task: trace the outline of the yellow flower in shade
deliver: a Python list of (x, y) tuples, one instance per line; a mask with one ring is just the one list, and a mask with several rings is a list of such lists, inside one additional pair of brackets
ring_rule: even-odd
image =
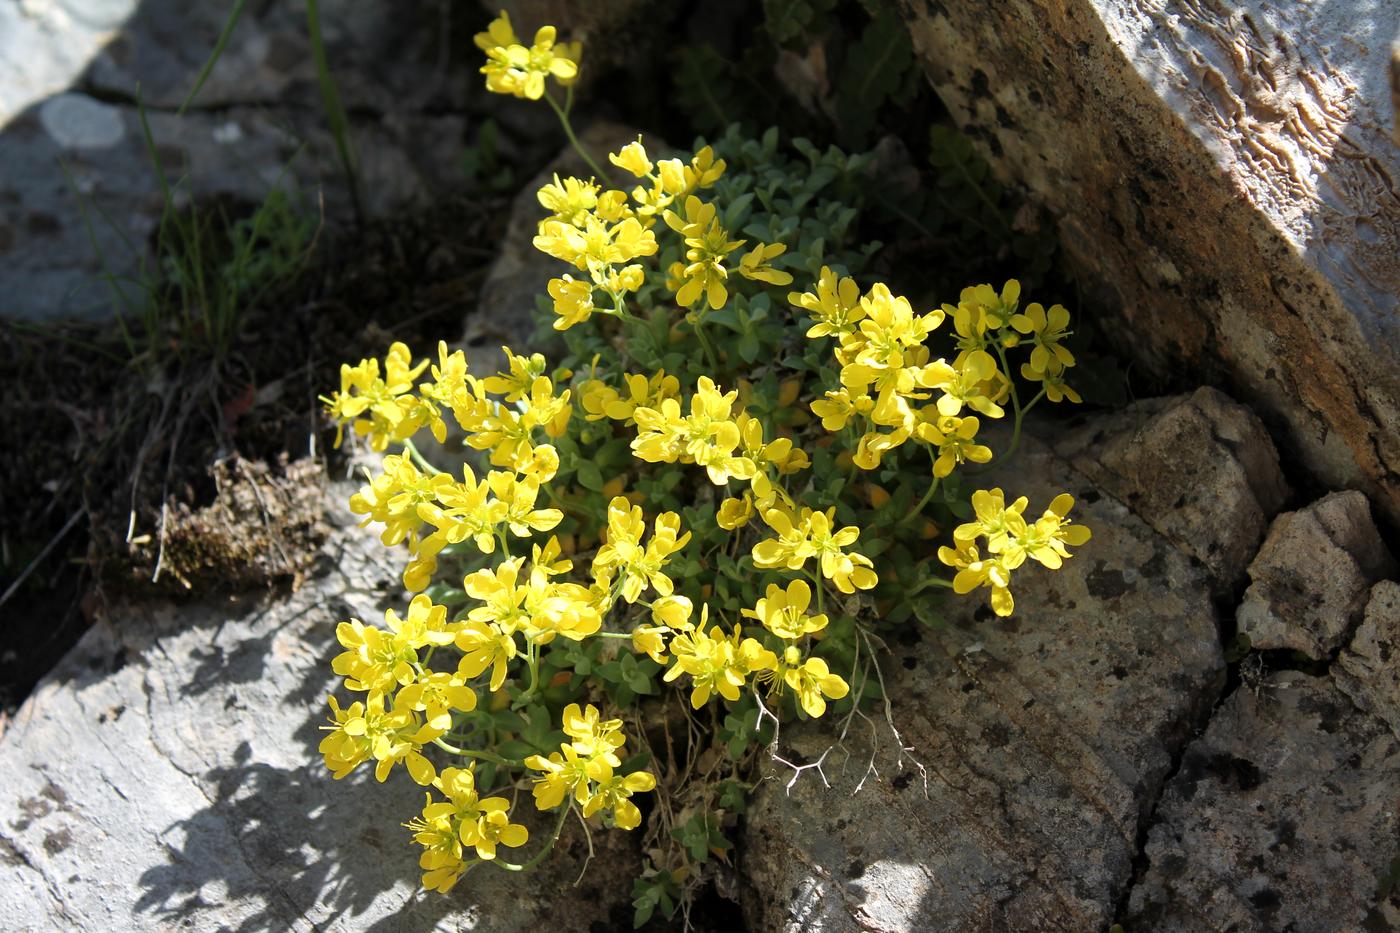
[(1059, 365), (1057, 360), (1051, 360), (1049, 369), (1044, 371), (1036, 371), (1028, 364), (1022, 364), (1021, 375), (1029, 381), (1042, 381), (1046, 397), (1053, 403), (1058, 403), (1066, 399), (1077, 404), (1083, 401), (1080, 395), (1065, 382), (1064, 375), (1065, 367)]
[(553, 300), (553, 308), (557, 317), (553, 324), (553, 329), (562, 331), (588, 320), (594, 310), (592, 299), (594, 285), (589, 281), (577, 280), (566, 274), (560, 278), (551, 279), (547, 286), (547, 292)]
[(768, 630), (779, 637), (792, 642), (827, 627), (828, 621), (826, 614), (810, 615), (806, 613), (811, 601), (811, 588), (804, 580), (792, 580), (785, 589), (775, 584), (768, 585), (764, 597), (758, 599), (754, 609), (742, 609), (742, 615), (757, 620)]
[(984, 284), (964, 289), (960, 296), (960, 302), (979, 312), (985, 329), (1000, 330), (1010, 327), (1017, 310), (1020, 294), (1020, 283), (1013, 279), (1007, 281), (999, 294), (990, 284)]
[(940, 561), (958, 571), (954, 578), (954, 591), (960, 595), (964, 595), (980, 587), (987, 586), (991, 591), (990, 603), (995, 613), (1003, 617), (1011, 615), (1014, 609), (1014, 601), (1010, 590), (1011, 570), (997, 557), (980, 558), (977, 546), (970, 541), (958, 541), (954, 540), (958, 548), (940, 547), (938, 554)]
[(445, 672), (423, 674), (399, 691), (395, 700), (396, 704), (423, 714), (427, 725), (435, 731), (446, 732), (451, 729), (451, 711), (471, 712), (477, 705), (477, 696), (465, 683), (460, 675)]
[(732, 531), (747, 525), (755, 513), (752, 495), (746, 491), (742, 498), (725, 498), (717, 511), (716, 520), (719, 527), (725, 530)]
[(1040, 303), (1030, 303), (1024, 313), (1015, 315), (1010, 319), (1011, 326), (1020, 333), (1030, 335), (1034, 345), (1027, 365), (1032, 372), (1043, 373), (1062, 370), (1075, 364), (1073, 354), (1060, 343), (1069, 335), (1068, 327), (1070, 322), (1069, 312), (1061, 305), (1053, 305), (1047, 312)]
[(640, 139), (628, 144), (619, 151), (608, 156), (611, 163), (620, 167), (639, 178), (647, 177), (652, 171), (653, 166)]
[(958, 416), (965, 405), (979, 412), (993, 418), (1001, 418), (1005, 412), (994, 400), (999, 391), (992, 388), (996, 384), (999, 373), (995, 360), (986, 351), (975, 351), (967, 354), (960, 364), (954, 367), (955, 379), (941, 386), (944, 393), (937, 403), (938, 412), (945, 417)]
[(646, 654), (659, 664), (665, 664), (667, 660), (666, 648), (668, 636), (677, 631), (689, 631), (692, 627), (689, 620), (693, 610), (691, 601), (686, 596), (673, 595), (659, 598), (652, 603), (652, 625), (639, 624), (632, 631), (632, 643), (635, 651)]
[(489, 689), (493, 692), (500, 689), (507, 675), (509, 662), (517, 655), (517, 647), (513, 636), (497, 625), (478, 621), (467, 621), (457, 635), (455, 644), (463, 653), (457, 672), (469, 680), (478, 676), (488, 668), (492, 668)]
[(799, 704), (809, 717), (818, 718), (825, 713), (828, 699), (834, 700), (843, 698), (849, 694), (849, 686), (843, 678), (830, 672), (827, 664), (822, 658), (811, 657), (802, 662), (797, 646), (791, 645), (785, 650), (782, 668), (782, 682), (796, 692)]
[(586, 818), (606, 809), (612, 812), (614, 824), (621, 829), (628, 830), (635, 829), (641, 822), (641, 811), (629, 799), (633, 794), (653, 790), (656, 785), (655, 777), (648, 772), (634, 772), (627, 775), (615, 775), (600, 783), (583, 809), (583, 814)]
[(683, 216), (668, 210), (663, 216), (667, 224), (682, 235), (687, 248), (685, 265), (680, 276), (681, 284), (676, 293), (676, 302), (682, 306), (689, 308), (703, 297), (711, 309), (721, 309), (727, 301), (728, 291), (725, 284), (729, 273), (724, 264), (728, 254), (745, 244), (743, 240), (731, 241), (716, 217), (715, 205), (702, 202), (698, 197), (691, 195), (685, 199)]
[(787, 247), (782, 243), (771, 244), (760, 243), (742, 256), (738, 270), (741, 275), (751, 280), (761, 281), (768, 284), (781, 286), (790, 284), (793, 279), (792, 275), (784, 271), (773, 269), (770, 264), (773, 259), (783, 254)]

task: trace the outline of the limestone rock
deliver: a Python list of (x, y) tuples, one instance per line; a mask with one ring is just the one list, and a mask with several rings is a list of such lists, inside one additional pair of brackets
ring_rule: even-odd
[(1278, 517), (1249, 569), (1251, 583), (1236, 614), (1240, 632), (1249, 636), (1253, 648), (1297, 650), (1319, 661), (1341, 646), (1362, 615), (1372, 583), (1395, 570), (1395, 563), (1373, 523), (1366, 497), (1355, 490), (1331, 494), (1307, 507)]
[(1388, 580), (1376, 584), (1371, 591), (1362, 622), (1347, 648), (1342, 651), (1332, 670), (1333, 677), (1339, 688), (1363, 710), (1370, 712), (1385, 721), (1396, 735), (1400, 736), (1400, 583)]
[[(212, 49), (228, 5), (168, 2), (35, 0), (0, 6), (0, 204), (0, 262), (6, 269), (7, 294), (0, 315), (25, 319), (113, 316), (119, 308), (100, 276), (136, 277), (165, 205), (136, 113), (138, 84), (161, 162), (172, 182), (189, 176), (175, 198), (176, 205), (218, 199), (236, 220), (277, 188), (300, 190), (308, 215), (324, 207), (332, 219), (349, 216), (350, 199), (319, 97), (303, 8), (288, 4), (250, 5), (192, 111), (175, 115)], [(339, 2), (322, 6), (326, 38), (340, 92), (352, 113), (350, 129), (367, 213), (376, 217), (423, 199), (447, 182), (457, 181), (466, 121), (443, 62), (428, 47), (436, 33), (402, 8)], [(10, 60), (31, 77), (6, 81)]]
[(629, 889), (612, 881), (639, 871), (634, 839), (622, 833), (594, 833), (595, 858), (580, 888), (572, 887), (589, 848), (572, 827), (558, 850), (527, 883), (511, 872), (475, 870), (446, 897), (419, 891), (416, 848), (400, 824), (422, 808), (422, 790), (398, 770), (381, 786), (362, 770), (337, 783), (317, 760), (316, 747), (334, 677), (328, 663), (336, 651), (334, 624), (350, 616), (376, 620), (387, 603), (399, 604), (396, 566), (372, 533), (356, 527), (343, 503), (351, 488), (333, 486), (327, 508), (340, 526), (319, 554), (320, 574), (294, 594), (120, 609), (89, 633), (18, 712), (0, 742), (0, 930), (213, 930), (538, 930), (567, 916), (567, 929), (618, 929), (630, 925)]
[(1389, 929), (1400, 914), (1400, 902), (1388, 879), (1400, 832), (1400, 741), (1380, 720), (1359, 711), (1328, 681), (1288, 670), (1236, 691), (1214, 716), (1204, 736), (1187, 749), (1179, 771), (1165, 791), (1146, 849), (1150, 863), (1130, 898), (1124, 928), (1181, 931), (1236, 929), (1313, 931)]
[(822, 761), (829, 788), (813, 768), (791, 781), (792, 769), (771, 761), (746, 820), (739, 871), (748, 884), (743, 903), (751, 929), (771, 930), (1103, 929), (1130, 879), (1138, 832), (1175, 754), (1214, 702), (1223, 684), (1224, 671), (1207, 580), (1184, 556), (1114, 499), (1096, 496), (1076, 473), (1036, 441), (1028, 441), (1004, 487), (1031, 496), (1033, 508), (1067, 488), (1079, 499), (1072, 517), (1093, 528), (1093, 539), (1057, 573), (1021, 570), (1013, 582), (1018, 611), (1010, 620), (996, 619), (978, 598), (951, 598), (942, 610), (949, 624), (940, 629), (896, 632), (884, 669), (898, 742), (880, 716), (852, 721), (842, 747), (831, 750), (842, 724), (823, 720), (782, 729), (777, 754), (793, 763)]
[(1106, 416), (1094, 416), (1072, 430), (1057, 434), (1055, 449), (1103, 490), (1123, 502), (1186, 553), (1198, 560), (1225, 591), (1241, 583), (1273, 516), (1282, 508), (1288, 493), (1275, 448), (1262, 424), (1250, 411), (1215, 389), (1204, 387), (1189, 395), (1143, 401)]
[(1231, 386), (1330, 488), (1360, 487), (1392, 522), (1400, 519), (1400, 203), (1394, 193), (1400, 154), (1390, 137), (1394, 118), (1386, 85), (1391, 43), (1400, 32), (1400, 5), (1387, 0), (1299, 3), (1246, 0), (1188, 4), (1175, 0), (1007, 0), (990, 13), (984, 5), (911, 0), (902, 4), (918, 56), (936, 90), (1002, 178), (1023, 184), (1059, 217), (1062, 241), (1088, 284), (1086, 297), (1112, 320), (1105, 330), (1142, 370), (1160, 378)]

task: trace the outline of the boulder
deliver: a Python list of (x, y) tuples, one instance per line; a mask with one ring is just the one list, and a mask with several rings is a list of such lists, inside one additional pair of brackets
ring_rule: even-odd
[(1360, 708), (1375, 715), (1387, 723), (1396, 735), (1400, 737), (1400, 584), (1391, 579), (1376, 584), (1371, 591), (1362, 622), (1347, 648), (1343, 649), (1332, 669), (1332, 675), (1339, 688)]
[(1360, 620), (1373, 583), (1397, 568), (1372, 519), (1366, 497), (1355, 490), (1331, 494), (1299, 511), (1282, 514), (1273, 523), (1261, 549), (1249, 567), (1251, 583), (1237, 612), (1238, 631), (1248, 636), (1254, 648), (1295, 650), (1321, 661), (1339, 648)]
[(1381, 720), (1362, 712), (1329, 680), (1287, 670), (1241, 687), (1219, 708), (1204, 735), (1187, 749), (1178, 772), (1167, 786), (1146, 846), (1148, 865), (1130, 897), (1124, 928), (1168, 931), (1263, 930), (1323, 931), (1396, 929), (1400, 911), (1393, 878), (1400, 821), (1400, 742)]
[[(319, 96), (303, 8), (286, 4), (250, 5), (191, 111), (175, 115), (213, 48), (228, 11), (227, 5), (118, 0), (96, 4), (59, 0), (0, 5), (0, 234), (0, 256), (8, 286), (0, 315), (24, 319), (114, 316), (120, 309), (101, 276), (138, 277), (166, 204), (138, 118), (137, 93), (146, 108), (157, 154), (172, 183), (187, 178), (174, 197), (175, 207), (216, 200), (233, 219), (247, 215), (276, 188), (300, 194), (302, 211), (313, 218), (322, 208), (335, 219), (349, 216), (350, 198)], [(429, 10), (371, 9), (371, 5), (335, 3), (321, 10), (328, 51), (343, 101), (352, 114), (350, 131), (366, 213), (381, 217), (460, 179), (461, 148), (467, 125), (460, 87), (435, 53), (435, 30), (423, 28)], [(8, 61), (21, 62), (23, 79), (6, 80)]]
[(1217, 390), (1203, 387), (1188, 395), (1139, 401), (1118, 412), (1081, 419), (1068, 430), (1055, 425), (1054, 448), (1103, 490), (1129, 506), (1141, 518), (1202, 565), (1221, 591), (1228, 593), (1240, 585), (1273, 516), (1281, 509), (1289, 493), (1276, 451), (1264, 427), (1253, 413)]
[[(356, 527), (344, 504), (351, 488), (332, 486), (325, 509), (338, 526), (318, 555), (318, 573), (298, 591), (180, 605), (152, 604), (119, 608), (92, 630), (18, 711), (0, 742), (0, 930), (102, 929), (379, 930), (536, 930), (567, 917), (567, 929), (616, 929), (630, 926), (629, 886), (614, 883), (641, 870), (636, 837), (620, 832), (594, 833), (594, 857), (580, 886), (573, 886), (590, 850), (574, 822), (557, 850), (530, 878), (497, 870), (474, 870), (446, 897), (419, 889), (416, 846), (401, 825), (422, 807), (423, 791), (398, 769), (380, 786), (364, 768), (335, 782), (315, 752), (333, 683), (334, 625), (347, 617), (380, 619), (385, 605), (400, 604), (395, 563), (371, 532)], [(549, 827), (534, 825), (536, 838), (547, 836)]]
[(1328, 488), (1360, 487), (1392, 523), (1400, 519), (1400, 200), (1395, 197), (1400, 151), (1389, 138), (1396, 120), (1387, 88), (1391, 43), (1400, 31), (1400, 5), (1385, 1), (1278, 3), (1267, 0), (1191, 4), (1168, 0), (1008, 0), (995, 6), (910, 0), (900, 5), (927, 77), (1001, 178), (1023, 184), (1058, 217), (1062, 241), (1085, 283), (1086, 301), (1106, 316), (1104, 330), (1144, 373), (1166, 381), (1224, 385), (1253, 407)]
[[(888, 721), (877, 712), (844, 725), (829, 719), (783, 727), (774, 753), (790, 764), (769, 760), (747, 818), (741, 849), (745, 915), (754, 930), (1104, 929), (1131, 878), (1138, 836), (1175, 756), (1211, 708), (1224, 685), (1224, 668), (1208, 580), (1183, 554), (1116, 500), (1103, 495), (1037, 441), (1026, 441), (1012, 472), (978, 479), (1031, 497), (1034, 509), (1065, 489), (1079, 498), (1071, 517), (1091, 527), (1094, 536), (1059, 572), (1023, 568), (1012, 581), (1018, 607), (1011, 619), (995, 619), (981, 596), (950, 597), (940, 609), (948, 624), (929, 631), (910, 626), (889, 636), (893, 655), (881, 658), (890, 705)], [(792, 767), (821, 762), (797, 775)]]

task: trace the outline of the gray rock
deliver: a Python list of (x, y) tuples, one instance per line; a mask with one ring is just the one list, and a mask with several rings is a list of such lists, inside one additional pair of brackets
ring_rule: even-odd
[(1249, 637), (1253, 648), (1296, 650), (1320, 661), (1341, 646), (1360, 619), (1373, 583), (1397, 567), (1373, 523), (1366, 497), (1355, 490), (1329, 494), (1305, 508), (1278, 516), (1248, 571), (1252, 581), (1237, 612), (1239, 631)]
[[(116, 0), (99, 4), (57, 0), (0, 4), (0, 223), (0, 260), (8, 287), (0, 316), (39, 320), (114, 316), (120, 305), (100, 279), (105, 272), (132, 281), (140, 272), (165, 205), (136, 114), (137, 90), (149, 114), (156, 149), (172, 181), (189, 176), (175, 203), (215, 199), (252, 209), (276, 187), (301, 190), (304, 212), (314, 216), (323, 206), (332, 219), (348, 217), (351, 202), (315, 81), (303, 6), (295, 4), (250, 5), (190, 113), (175, 117), (222, 28), (228, 5)], [(367, 214), (378, 216), (425, 201), (431, 192), (460, 179), (459, 164), (466, 124), (461, 82), (450, 79), (465, 61), (438, 54), (436, 18), (446, 7), (424, 3), (395, 8), (338, 2), (321, 5), (328, 52), (342, 99), (352, 114), (350, 132)]]
[(1387, 723), (1396, 735), (1400, 737), (1400, 584), (1389, 579), (1378, 583), (1372, 588), (1363, 619), (1348, 647), (1342, 651), (1332, 669), (1332, 675), (1337, 685), (1361, 709), (1375, 715)]
[(1361, 488), (1391, 522), (1400, 521), (1400, 211), (1393, 180), (1400, 176), (1400, 149), (1391, 141), (1390, 44), (1400, 32), (1400, 5), (1388, 0), (1182, 3), (1177, 0), (1004, 0), (990, 16), (983, 4), (915, 0), (902, 4), (917, 55), (937, 92), (1001, 177), (1025, 186), (1058, 217), (1062, 242), (1085, 281), (1085, 298), (1103, 310), (1106, 333), (1140, 370), (1158, 378), (1232, 385), (1328, 488)]
[(589, 849), (571, 826), (556, 852), (528, 882), (510, 872), (474, 870), (446, 897), (419, 891), (416, 848), (400, 824), (422, 807), (422, 790), (397, 770), (383, 786), (361, 771), (336, 783), (317, 759), (316, 746), (333, 682), (334, 624), (345, 617), (381, 618), (383, 605), (399, 602), (396, 563), (370, 532), (355, 527), (343, 504), (349, 487), (333, 487), (327, 508), (340, 525), (320, 554), (321, 573), (294, 594), (121, 608), (92, 630), (17, 713), (0, 740), (0, 926), (15, 931), (227, 929), (252, 930), (536, 930), (549, 923), (571, 929), (616, 928), (615, 909), (625, 918), (630, 888), (612, 882), (638, 872), (636, 839), (619, 832), (594, 834), (595, 858), (581, 887), (572, 887)]
[(1255, 414), (1215, 389), (1204, 387), (1189, 395), (1147, 400), (1106, 416), (1095, 416), (1071, 431), (1056, 434), (1055, 449), (1103, 490), (1128, 505), (1133, 511), (1203, 566), (1224, 592), (1243, 583), (1245, 571), (1264, 537), (1270, 519), (1281, 509), (1289, 493), (1272, 440)]
[(754, 930), (1103, 929), (1130, 879), (1138, 832), (1177, 752), (1223, 687), (1224, 671), (1207, 580), (1182, 554), (1114, 499), (1097, 496), (1080, 476), (1036, 441), (1029, 441), (1002, 485), (1031, 496), (1033, 509), (1064, 489), (1080, 498), (1072, 516), (1093, 529), (1094, 538), (1057, 573), (1020, 570), (1013, 582), (1018, 608), (1011, 620), (996, 619), (978, 597), (950, 598), (942, 610), (948, 625), (935, 631), (911, 627), (892, 636), (893, 656), (883, 662), (899, 742), (881, 719), (852, 721), (843, 744), (832, 751), (841, 723), (822, 721), (782, 729), (777, 754), (793, 763), (822, 761), (829, 788), (813, 768), (792, 779), (790, 767), (770, 761), (746, 821), (741, 867), (746, 917)]
[(1392, 880), (1400, 828), (1400, 741), (1380, 720), (1361, 712), (1328, 680), (1284, 671), (1235, 692), (1218, 710), (1204, 736), (1187, 749), (1179, 771), (1166, 788), (1146, 849), (1150, 864), (1132, 893), (1123, 926), (1133, 930), (1283, 930), (1312, 931), (1393, 929), (1400, 909)]

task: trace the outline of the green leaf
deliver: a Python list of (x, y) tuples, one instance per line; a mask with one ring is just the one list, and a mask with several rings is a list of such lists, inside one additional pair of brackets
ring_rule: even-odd
[(577, 478), (580, 485), (587, 489), (595, 491), (601, 491), (604, 485), (604, 480), (597, 464), (591, 460), (582, 460), (577, 465)]

